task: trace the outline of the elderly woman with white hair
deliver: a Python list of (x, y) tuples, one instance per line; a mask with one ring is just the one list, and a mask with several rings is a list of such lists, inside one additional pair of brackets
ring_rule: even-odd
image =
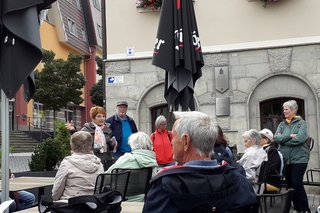
[(283, 156), (287, 162), (285, 174), (288, 187), (294, 189), (293, 197), (293, 201), (294, 207), (295, 212), (310, 212), (307, 196), (303, 184), (303, 177), (305, 172), (307, 168), (308, 163), (310, 154), (310, 150), (308, 146), (305, 141), (308, 137), (306, 123), (302, 118), (303, 117), (297, 115), (298, 107), (298, 103), (294, 100), (289, 100), (283, 104), (283, 112), (285, 120), (280, 123), (276, 131), (274, 139), (276, 143), (280, 145), (279, 149)]
[[(112, 173), (112, 170), (119, 168), (120, 169), (132, 169), (148, 167), (153, 167), (153, 176), (157, 171), (158, 165), (156, 161), (156, 156), (153, 150), (153, 146), (149, 136), (145, 133), (140, 131), (129, 136), (128, 142), (132, 150), (130, 153), (126, 153), (118, 158), (116, 162), (107, 169), (106, 173)], [(127, 198), (131, 201), (144, 201), (144, 194), (140, 196), (130, 197)]]
[(263, 161), (267, 161), (267, 155), (266, 153), (260, 145), (261, 136), (260, 135), (258, 131), (254, 129), (251, 129), (243, 133), (242, 137), (244, 142), (244, 146), (248, 149), (246, 149), (244, 154), (238, 162), (244, 168), (246, 173), (246, 177), (249, 181), (255, 190), (256, 192), (258, 188), (256, 184), (257, 182), (260, 169), (260, 166)]
[(98, 174), (103, 173), (104, 170), (100, 158), (94, 155), (92, 150), (93, 144), (93, 138), (90, 133), (83, 131), (79, 131), (74, 133), (71, 137), (70, 142), (72, 154), (64, 158), (60, 165), (55, 178), (52, 191), (52, 197), (54, 201), (59, 200), (66, 200), (72, 197), (84, 195), (89, 195), (93, 194), (96, 178)]

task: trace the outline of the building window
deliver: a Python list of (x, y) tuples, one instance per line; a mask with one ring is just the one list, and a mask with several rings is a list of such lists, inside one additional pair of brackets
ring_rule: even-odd
[(70, 33), (76, 36), (77, 36), (77, 33), (76, 26), (75, 22), (68, 18), (68, 25)]
[(70, 122), (74, 121), (74, 115), (73, 108), (71, 107), (67, 107), (67, 109), (65, 109), (65, 122)]
[(85, 30), (82, 28), (82, 37), (83, 41), (85, 41), (86, 43), (87, 39), (87, 38)]
[(75, 0), (77, 9), (80, 10), (81, 10), (81, 5), (80, 0)]
[(101, 1), (99, 0), (93, 0), (93, 5), (96, 9), (100, 11), (101, 9)]
[(45, 126), (45, 122), (46, 122), (43, 109), (43, 104), (38, 102), (34, 102), (33, 109), (33, 123), (34, 127), (36, 127), (40, 128)]
[(101, 25), (97, 24), (98, 34), (100, 39), (101, 38), (102, 40), (102, 29)]

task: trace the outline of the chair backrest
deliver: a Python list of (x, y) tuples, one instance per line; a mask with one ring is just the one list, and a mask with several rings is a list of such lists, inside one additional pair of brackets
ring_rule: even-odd
[(119, 172), (130, 171), (130, 176), (126, 193), (124, 199), (125, 201), (127, 198), (127, 196), (131, 196), (143, 194), (146, 194), (148, 189), (150, 180), (151, 180), (153, 167), (144, 167), (146, 168), (128, 169), (120, 169), (120, 168), (112, 170), (113, 174), (114, 172), (118, 173)]
[(123, 199), (125, 197), (127, 189), (130, 176), (130, 171), (121, 171), (123, 172), (113, 173), (102, 173), (97, 176), (95, 186), (94, 194), (100, 194), (104, 192), (112, 190), (119, 191), (122, 195)]
[[(289, 188), (291, 189), (289, 189), (282, 193), (268, 194), (258, 194), (257, 197), (259, 201), (260, 208), (260, 212), (262, 213), (273, 212), (285, 213), (289, 213), (290, 210), (293, 193), (293, 189)], [(274, 200), (273, 202), (272, 200), (272, 207), (270, 204), (268, 207), (267, 202), (267, 198)]]

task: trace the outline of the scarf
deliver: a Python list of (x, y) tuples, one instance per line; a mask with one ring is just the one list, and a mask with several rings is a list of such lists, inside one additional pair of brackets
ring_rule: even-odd
[(96, 125), (98, 124), (93, 123), (95, 127), (94, 142), (94, 148), (99, 150), (100, 153), (103, 153), (107, 151), (106, 139), (104, 134), (102, 130), (103, 129), (105, 125), (101, 126)]

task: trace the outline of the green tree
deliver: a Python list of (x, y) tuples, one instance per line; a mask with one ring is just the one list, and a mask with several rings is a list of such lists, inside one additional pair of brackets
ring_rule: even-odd
[(35, 91), (34, 100), (43, 104), (44, 109), (49, 110), (53, 110), (54, 114), (54, 121), (55, 119), (56, 112), (62, 108), (66, 107), (68, 103), (73, 103), (77, 105), (81, 104), (83, 100), (81, 96), (82, 94), (82, 89), (85, 85), (85, 81), (84, 77), (81, 72), (80, 66), (82, 61), (82, 57), (81, 56), (70, 53), (67, 60), (59, 59), (54, 59), (55, 55), (53, 51), (44, 50), (42, 62), (44, 63), (44, 68), (40, 71), (36, 70), (35, 75), (36, 93)]
[[(91, 101), (94, 104), (99, 106), (103, 106), (103, 81), (101, 78), (97, 83), (93, 85), (90, 91)], [(102, 75), (102, 64), (103, 62), (101, 58), (100, 57), (96, 57), (96, 61), (98, 66), (97, 73), (97, 74)]]

